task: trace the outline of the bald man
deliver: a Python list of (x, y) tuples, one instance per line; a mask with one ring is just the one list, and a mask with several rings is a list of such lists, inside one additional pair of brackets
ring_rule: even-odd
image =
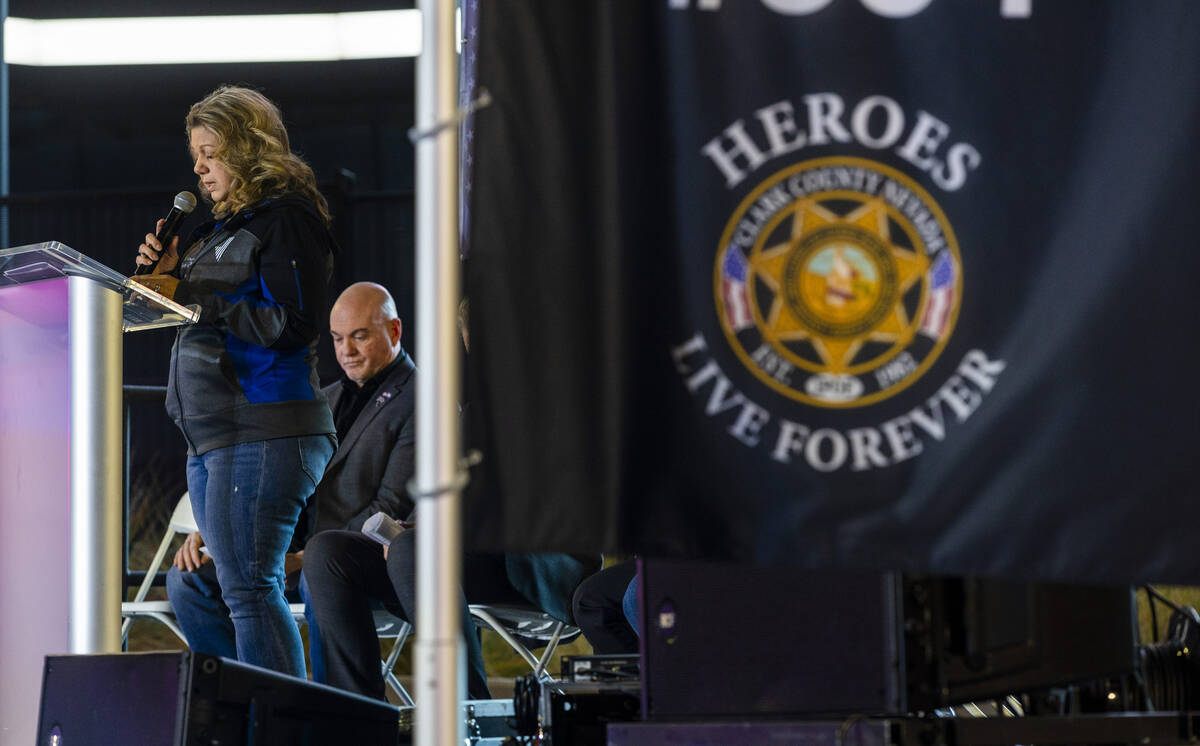
[[(343, 377), (324, 389), (334, 418), (339, 444), (301, 518), (286, 561), (289, 578), (295, 578), (304, 561), (302, 548), (310, 535), (330, 529), (360, 530), (365, 519), (380, 511), (403, 520), (414, 508), (405, 488), (413, 473), (415, 365), (400, 345), (402, 326), (392, 297), (382, 285), (364, 282), (351, 285), (339, 296), (330, 313), (330, 329)], [(177, 554), (166, 581), (169, 599), (190, 646), (194, 651), (235, 658), (233, 627), (207, 556), (200, 553), (204, 538), (194, 532)], [(299, 592), (309, 619), (310, 658), (314, 680), (325, 681), (324, 657), (306, 582), (301, 578)]]
[[(322, 682), (379, 699), (385, 697), (372, 605), (380, 602), (406, 619), (415, 620), (415, 532), (407, 530), (386, 549), (360, 532), (364, 520), (380, 510), (397, 519), (411, 521), (414, 505), (404, 489), (413, 472), (412, 400), (414, 383), (405, 375), (406, 389), (393, 393), (389, 387), (397, 378), (387, 365), (389, 348), (399, 349), (400, 326), (393, 310), (375, 314), (370, 287), (364, 283), (347, 288), (331, 311), (331, 331), (338, 361), (346, 378), (325, 389), (333, 411), (340, 444), (315, 494), (319, 507), (314, 534), (306, 546), (304, 598), (310, 623), (310, 651), (314, 642), (323, 667)], [(490, 698), (479, 639), (467, 610), (465, 597), (459, 599), (468, 662), (467, 687), (470, 699)], [(505, 575), (502, 554), (482, 560), (490, 574), (481, 580), (489, 597), (522, 602), (524, 598), (511, 587)], [(405, 397), (404, 437), (392, 438), (385, 422), (376, 425), (373, 408), (397, 407), (389, 402), (402, 393)], [(378, 452), (394, 442), (382, 479), (376, 476), (381, 459)], [(343, 421), (352, 420), (354, 425), (343, 435)], [(378, 444), (374, 446), (362, 443), (373, 435)], [(375, 495), (369, 495), (372, 483), (380, 486)], [(321, 629), (315, 641), (311, 628)]]
[[(412, 436), (396, 439), (391, 456), (407, 464), (403, 481), (395, 481), (391, 472), (384, 474), (379, 492), (347, 501), (347, 507), (330, 521), (328, 505), (339, 505), (338, 490), (350, 490), (358, 476), (342, 473), (379, 464), (378, 456), (362, 467), (356, 465), (356, 454), (375, 426), (366, 410), (357, 415), (351, 430), (343, 436), (341, 407), (356, 385), (365, 391), (377, 377), (383, 379), (379, 389), (357, 398), (371, 401), (367, 409), (395, 407), (388, 387), (394, 376), (384, 369), (372, 376), (374, 355), (382, 362), (385, 339), (398, 345), (399, 325), (390, 326), (392, 315), (370, 316), (368, 307), (357, 309), (343, 305), (344, 295), (330, 316), (335, 348), (348, 380), (326, 389), (342, 441), (316, 493), (321, 512), (317, 522), (318, 530), (346, 519), (350, 530), (321, 530), (308, 541), (304, 554), (305, 599), (310, 617), (310, 651), (314, 630), (324, 663), (325, 683), (368, 696), (383, 698), (385, 693), (372, 607), (380, 602), (409, 621), (416, 620), (416, 577), (415, 538), (419, 526), (402, 532), (386, 549), (360, 532), (362, 522), (377, 507), (396, 518), (411, 520), (412, 503), (402, 489), (412, 471)], [(466, 603), (531, 605), (569, 623), (571, 594), (581, 579), (598, 567), (598, 558), (577, 558), (560, 554), (494, 554), (467, 552), (463, 558), (463, 582), (458, 603), (466, 650), (468, 697), (475, 700), (490, 698), (479, 639)], [(465, 308), (459, 312), (465, 346), (467, 340)], [(411, 412), (412, 382), (409, 378), (405, 410)], [(364, 491), (378, 478), (362, 478)], [(364, 500), (372, 507), (354, 514)]]
[(309, 518), (313, 533), (331, 529), (360, 530), (365, 519), (380, 511), (399, 519), (407, 518), (414, 507), (405, 488), (414, 471), (414, 422), (415, 366), (400, 344), (402, 328), (392, 296), (380, 285), (362, 282), (349, 286), (339, 297), (330, 312), (330, 329), (336, 357), (344, 377), (324, 389), (334, 416), (339, 444), (314, 495)]

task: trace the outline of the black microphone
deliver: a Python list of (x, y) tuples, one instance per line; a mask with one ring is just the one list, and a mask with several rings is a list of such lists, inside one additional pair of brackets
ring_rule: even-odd
[[(175, 196), (172, 209), (165, 218), (162, 226), (156, 236), (165, 252), (172, 238), (174, 238), (184, 217), (193, 211), (196, 205), (196, 197), (189, 191), (184, 190)], [(138, 265), (135, 271), (135, 276), (146, 272), (153, 274), (159, 262), (151, 265)], [(162, 257), (160, 252), (160, 262)]]

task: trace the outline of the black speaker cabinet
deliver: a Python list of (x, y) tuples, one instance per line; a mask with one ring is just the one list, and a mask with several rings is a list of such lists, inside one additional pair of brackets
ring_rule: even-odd
[(900, 712), (904, 707), (900, 667), (902, 636), (896, 606), (900, 603), (897, 576), (874, 573), (823, 572), (672, 560), (643, 560), (639, 576), (643, 611), (643, 710), (648, 718), (851, 712)]
[(137, 744), (141, 746), (293, 746), (297, 744), (362, 744), (395, 746), (399, 737), (399, 709), (386, 703), (226, 659), (183, 652), (169, 652), (47, 656), (45, 660), (37, 746), (95, 746), (103, 744)]
[(768, 715), (900, 714), (1130, 673), (1135, 662), (1134, 605), (1129, 586), (1084, 586), (840, 571), (815, 571), (689, 561), (645, 559), (640, 561), (643, 714), (651, 719)]

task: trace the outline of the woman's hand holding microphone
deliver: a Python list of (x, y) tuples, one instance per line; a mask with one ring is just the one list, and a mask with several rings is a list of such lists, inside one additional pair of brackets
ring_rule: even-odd
[[(154, 274), (135, 274), (130, 279), (168, 298), (173, 298), (179, 280), (168, 273), (177, 265), (179, 259), (177, 250), (179, 241), (178, 236), (173, 237), (165, 250), (155, 234), (147, 233), (143, 243), (139, 244), (136, 260), (140, 272), (142, 267), (150, 267), (154, 269)], [(164, 220), (160, 219), (156, 226), (156, 233), (161, 232)]]

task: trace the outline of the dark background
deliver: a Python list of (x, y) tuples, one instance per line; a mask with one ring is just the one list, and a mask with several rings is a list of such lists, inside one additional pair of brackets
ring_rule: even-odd
[[(293, 149), (310, 163), (334, 211), (334, 228), (340, 247), (329, 299), (351, 282), (372, 279), (391, 289), (404, 324), (403, 345), (413, 350), (413, 148), (406, 134), (413, 123), (415, 58), (335, 62), (66, 67), (10, 66), (10, 150), (9, 247), (57, 240), (120, 271), (132, 272), (137, 243), (170, 208), (172, 197), (182, 189), (196, 189), (185, 137), (184, 117), (190, 105), (221, 84), (232, 83), (257, 88), (281, 107)], [(10, 17), (57, 18), (341, 12), (412, 8), (413, 2), (254, 2), (223, 0), (201, 4), (131, 0), (9, 0)], [(132, 398), (133, 481), (150, 465), (173, 501), (182, 489), (183, 443), (153, 396)], [(173, 330), (158, 330), (125, 335), (125, 383), (165, 386)], [(320, 375), (326, 384), (340, 373), (325, 334), (320, 352)], [(181, 232), (208, 215), (202, 202)], [(179, 45), (204, 45), (205, 38), (180, 38)]]
[[(412, 189), (412, 149), (405, 134), (413, 119), (415, 59), (389, 59), (334, 62), (72, 67), (11, 66), (11, 181), (13, 193), (74, 189), (108, 189), (186, 186), (194, 181), (186, 151), (183, 122), (188, 106), (221, 83), (243, 83), (260, 89), (282, 107), (294, 149), (309, 159), (321, 182), (330, 181), (340, 168), (350, 169), (358, 176), (358, 187), (367, 191)], [(360, 11), (411, 8), (413, 3), (358, 0), (347, 2), (210, 2), (203, 5), (117, 0), (98, 4), (82, 0), (9, 0), (9, 16), (32, 18), (169, 15), (205, 15)], [(205, 39), (179, 39), (180, 45), (204, 45)]]
[[(412, 219), (413, 149), (407, 137), (414, 110), (414, 58), (336, 62), (70, 67), (10, 66), (10, 246), (56, 239), (119, 270), (130, 266), (139, 240), (169, 208), (174, 193), (196, 185), (186, 147), (184, 117), (189, 106), (221, 83), (243, 84), (261, 90), (281, 107), (294, 149), (311, 164), (334, 209), (341, 252), (331, 293), (357, 280), (372, 279), (391, 288), (408, 332), (412, 329)], [(78, 0), (10, 0), (9, 16), (30, 18), (363, 11), (412, 7), (412, 2), (213, 2), (203, 5), (117, 0), (100, 4)], [(169, 330), (132, 335), (127, 341), (126, 378), (130, 384), (165, 383)], [(322, 355), (322, 379), (337, 374), (330, 355)], [(206, 215), (201, 204), (182, 232)], [(180, 44), (204, 44), (204, 39), (180, 39)], [(412, 348), (412, 334), (405, 334), (405, 347)]]

